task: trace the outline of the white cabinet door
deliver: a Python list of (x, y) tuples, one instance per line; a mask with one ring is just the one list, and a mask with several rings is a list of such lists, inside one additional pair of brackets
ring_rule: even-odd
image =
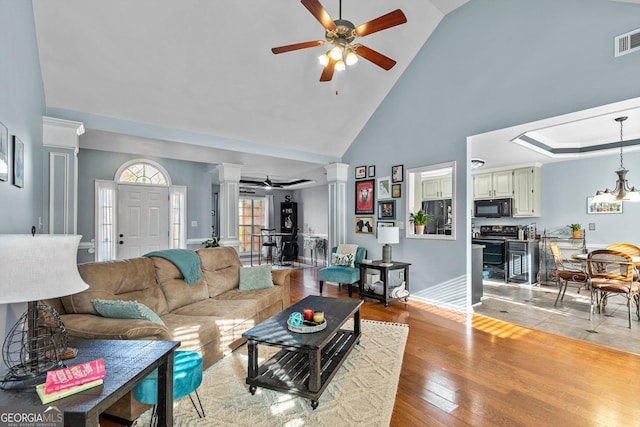
[(514, 170), (514, 184), (513, 217), (532, 217), (540, 215), (540, 201), (541, 197), (540, 190), (540, 169), (537, 167), (529, 167)]
[(440, 181), (441, 194), (442, 198), (451, 198), (453, 193), (452, 182), (452, 177), (445, 177), (447, 178), (442, 178)]
[(498, 198), (506, 198), (513, 197), (513, 175), (511, 170), (505, 170), (507, 171), (493, 172), (493, 197)]
[(492, 173), (482, 173), (480, 174), (476, 174), (473, 176), (474, 190), (474, 199), (484, 199), (491, 198), (493, 190), (492, 181)]
[(423, 200), (432, 200), (439, 199), (440, 189), (439, 179), (429, 179), (431, 180), (426, 180), (422, 182), (422, 194)]
[(513, 183), (512, 170), (505, 170), (503, 171), (483, 173), (474, 175), (474, 199), (508, 198), (513, 197)]

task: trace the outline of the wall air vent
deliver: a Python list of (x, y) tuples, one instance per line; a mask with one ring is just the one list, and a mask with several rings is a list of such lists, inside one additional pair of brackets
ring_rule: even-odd
[(630, 32), (621, 35), (614, 38), (614, 57), (621, 56), (636, 51), (640, 51), (640, 29), (637, 29)]

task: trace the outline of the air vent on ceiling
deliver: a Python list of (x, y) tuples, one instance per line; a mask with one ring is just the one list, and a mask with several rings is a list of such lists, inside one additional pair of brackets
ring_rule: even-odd
[(614, 38), (614, 57), (616, 57), (630, 53), (636, 51), (640, 51), (640, 29), (637, 29), (630, 32), (623, 34)]

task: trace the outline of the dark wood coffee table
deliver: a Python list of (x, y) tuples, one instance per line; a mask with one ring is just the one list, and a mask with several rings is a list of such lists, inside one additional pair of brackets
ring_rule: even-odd
[[(361, 300), (340, 299), (314, 296), (309, 296), (245, 332), (242, 336), (248, 339), (248, 375), (246, 381), (250, 386), (249, 391), (254, 394), (258, 386), (311, 399), (311, 407), (317, 409), (319, 398), (355, 345), (359, 343), (361, 335), (360, 324), (360, 312)], [(317, 311), (324, 311), (327, 325), (324, 330), (311, 333), (301, 333), (293, 332), (288, 329), (287, 320), (293, 312), (303, 312), (303, 308), (311, 308)], [(258, 344), (283, 348), (278, 353), (258, 367)], [(355, 317), (353, 330), (340, 329), (351, 316)]]

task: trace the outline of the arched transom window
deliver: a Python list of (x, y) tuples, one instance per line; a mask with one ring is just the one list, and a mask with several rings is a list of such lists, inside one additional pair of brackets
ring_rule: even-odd
[(123, 170), (117, 180), (119, 182), (140, 183), (145, 184), (168, 185), (167, 179), (165, 173), (152, 164), (143, 162), (138, 162), (129, 165)]

